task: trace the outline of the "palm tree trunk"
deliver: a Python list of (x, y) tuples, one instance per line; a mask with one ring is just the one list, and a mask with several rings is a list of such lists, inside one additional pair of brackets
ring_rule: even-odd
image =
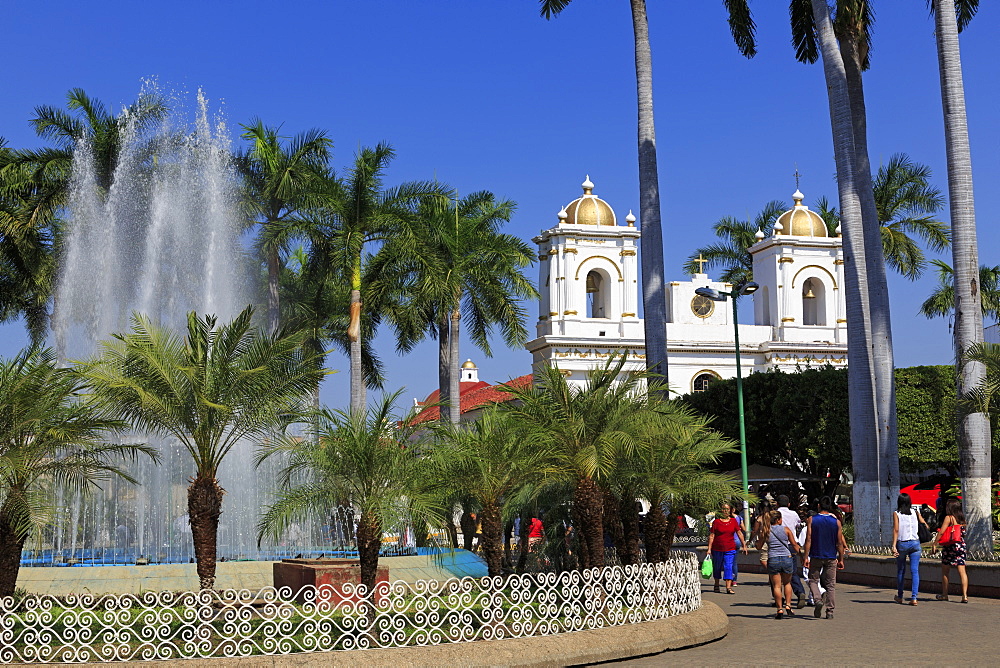
[(621, 560), (624, 543), (624, 532), (621, 520), (621, 503), (619, 497), (611, 491), (602, 487), (602, 520), (605, 530), (609, 534), (614, 546), (617, 557)]
[(660, 375), (664, 387), (667, 380), (667, 343), (663, 249), (653, 107), (652, 74), (652, 62), (645, 0), (630, 0), (635, 40), (635, 60), (638, 108), (638, 154), (642, 242), (641, 263), (646, 364), (649, 371)]
[(626, 494), (621, 497), (619, 508), (623, 534), (622, 546), (618, 553), (622, 565), (637, 564), (641, 562), (639, 527), (640, 519), (634, 495)]
[(349, 325), (347, 331), (350, 347), (350, 370), (351, 410), (355, 412), (364, 412), (366, 407), (366, 389), (363, 376), (362, 363), (361, 336), (361, 315), (362, 311), (361, 290), (361, 259), (359, 255), (355, 260), (355, 265), (352, 269), (352, 287), (350, 299)]
[(381, 543), (381, 527), (377, 518), (369, 510), (362, 510), (359, 520), (356, 535), (359, 556), (360, 576), (360, 583), (366, 587), (369, 599), (371, 599), (376, 583)]
[(503, 536), (503, 526), (499, 507), (495, 504), (486, 504), (481, 511), (482, 529), (482, 538), (481, 551), (488, 568), (488, 575), (493, 576), (502, 575), (504, 555)]
[(188, 511), (194, 547), (200, 589), (213, 589), (216, 575), (217, 540), (218, 527), (224, 491), (214, 476), (198, 474), (188, 487)]
[(272, 334), (278, 331), (280, 316), (279, 285), (280, 277), (280, 261), (277, 249), (267, 250), (267, 256), (266, 260), (268, 275), (268, 331)]
[(667, 520), (659, 504), (652, 504), (646, 516), (645, 533), (646, 543), (646, 563), (661, 563), (665, 558), (667, 550), (666, 546), (667, 538)]
[(20, 536), (13, 528), (5, 514), (0, 521), (0, 598), (14, 595), (23, 547), (27, 536)]
[[(971, 160), (957, 24), (954, 0), (934, 0), (935, 29), (939, 64), (945, 131), (952, 237), (955, 313), (954, 331), (957, 365), (957, 392), (960, 397), (978, 386), (985, 379), (986, 367), (980, 362), (961, 363), (969, 347), (984, 340), (978, 266), (979, 264)], [(963, 503), (968, 525), (967, 543), (971, 550), (992, 551), (990, 508), (991, 435), (988, 416), (981, 412), (958, 416), (957, 438), (962, 476)]]
[(452, 424), (459, 424), (461, 416), (461, 408), (459, 362), (459, 347), (460, 313), (459, 309), (454, 309), (451, 314), (450, 319), (449, 346), (449, 366), (448, 370), (449, 376), (449, 418)]
[(462, 513), (459, 520), (459, 524), (463, 535), (463, 549), (470, 551), (473, 549), (473, 543), (475, 535), (475, 530), (476, 522), (470, 510), (471, 505), (466, 501), (461, 501)]
[(844, 244), (845, 294), (849, 356), (848, 377), (850, 433), (854, 479), (854, 502), (857, 509), (855, 527), (857, 543), (881, 545), (880, 479), (878, 473), (879, 435), (877, 430), (876, 397), (868, 291), (863, 226), (860, 203), (854, 177), (854, 132), (844, 64), (834, 34), (827, 0), (811, 0), (813, 13), (821, 50), (830, 108)]
[(450, 414), (449, 410), (451, 389), (450, 380), (450, 346), (449, 342), (450, 322), (445, 319), (437, 324), (438, 336), (438, 355), (439, 394), (438, 399), (441, 405), (439, 411), (439, 421), (444, 424), (450, 421)]
[(891, 510), (899, 493), (899, 462), (895, 393), (894, 366), (890, 313), (890, 304), (880, 222), (873, 187), (867, 139), (866, 114), (860, 55), (856, 38), (849, 36), (841, 41), (841, 51), (843, 55), (848, 93), (851, 105), (855, 161), (855, 176), (861, 208), (870, 309), (873, 371), (875, 380), (877, 427), (879, 433), (878, 478), (880, 482), (879, 511), (881, 540), (878, 544), (886, 545), (891, 542), (892, 528)]
[(573, 509), (574, 521), (579, 530), (580, 542), (585, 545), (582, 555), (581, 568), (585, 569), (604, 566), (604, 547), (602, 513), (603, 501), (601, 491), (597, 484), (589, 477), (581, 477), (578, 481), (574, 492)]

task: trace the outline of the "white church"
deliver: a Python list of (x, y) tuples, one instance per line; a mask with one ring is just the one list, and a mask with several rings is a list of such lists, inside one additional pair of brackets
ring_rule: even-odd
[[(536, 338), (527, 343), (534, 365), (553, 364), (573, 383), (584, 383), (588, 370), (615, 354), (627, 353), (626, 370), (645, 369), (644, 322), (638, 315), (640, 287), (637, 251), (641, 234), (630, 211), (621, 224), (613, 208), (595, 194), (589, 175), (582, 185), (584, 194), (559, 210), (557, 223), (533, 239), (539, 249), (540, 271), (538, 288), (541, 296)], [(803, 204), (803, 194), (795, 191), (793, 208), (780, 216), (770, 237), (758, 230), (756, 243), (751, 248), (754, 281), (761, 287), (741, 300), (753, 299), (753, 323), (738, 324), (743, 375), (775, 368), (787, 371), (822, 365), (846, 366), (847, 350), (842, 237), (830, 237), (822, 218)], [(672, 389), (679, 394), (702, 391), (715, 379), (736, 377), (732, 303), (713, 301), (694, 292), (703, 286), (721, 291), (731, 291), (732, 285), (712, 280), (700, 272), (687, 281), (673, 281), (667, 285), (668, 380)]]

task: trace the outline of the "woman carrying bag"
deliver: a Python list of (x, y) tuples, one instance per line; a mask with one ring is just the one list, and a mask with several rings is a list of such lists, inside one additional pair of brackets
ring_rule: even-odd
[(894, 598), (895, 603), (904, 604), (903, 593), (906, 562), (908, 556), (911, 576), (911, 597), (908, 604), (912, 606), (917, 605), (920, 578), (919, 573), (919, 561), (921, 552), (920, 527), (921, 522), (926, 528), (926, 523), (923, 517), (912, 509), (911, 497), (905, 493), (901, 493), (897, 501), (897, 509), (893, 514), (893, 555), (896, 559), (897, 573), (897, 594)]
[(968, 603), (968, 579), (965, 566), (967, 551), (964, 535), (965, 527), (965, 518), (960, 499), (949, 499), (946, 504), (945, 515), (936, 537), (935, 545), (932, 549), (932, 555), (936, 552), (939, 546), (943, 547), (942, 554), (942, 592), (936, 595), (936, 600), (949, 601), (949, 573), (952, 566), (956, 567), (960, 577), (962, 593), (961, 603)]

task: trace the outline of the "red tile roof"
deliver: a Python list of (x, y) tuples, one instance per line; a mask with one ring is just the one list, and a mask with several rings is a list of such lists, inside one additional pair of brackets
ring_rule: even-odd
[[(461, 414), (489, 405), (509, 401), (514, 398), (510, 393), (503, 390), (503, 385), (519, 388), (531, 387), (532, 382), (532, 374), (527, 374), (493, 386), (484, 382), (476, 383), (462, 383), (463, 386), (467, 385), (472, 386), (467, 390), (463, 388), (460, 394), (460, 400)], [(422, 411), (414, 418), (413, 423), (418, 424), (428, 421), (438, 420), (440, 416), (440, 406), (433, 406)], [(428, 396), (428, 402), (437, 400), (438, 391), (436, 390)]]

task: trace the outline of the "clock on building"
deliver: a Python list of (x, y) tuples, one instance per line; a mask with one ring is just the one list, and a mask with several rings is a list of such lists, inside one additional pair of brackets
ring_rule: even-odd
[(702, 295), (696, 295), (691, 302), (691, 310), (698, 318), (708, 318), (713, 314), (715, 306), (714, 301)]

